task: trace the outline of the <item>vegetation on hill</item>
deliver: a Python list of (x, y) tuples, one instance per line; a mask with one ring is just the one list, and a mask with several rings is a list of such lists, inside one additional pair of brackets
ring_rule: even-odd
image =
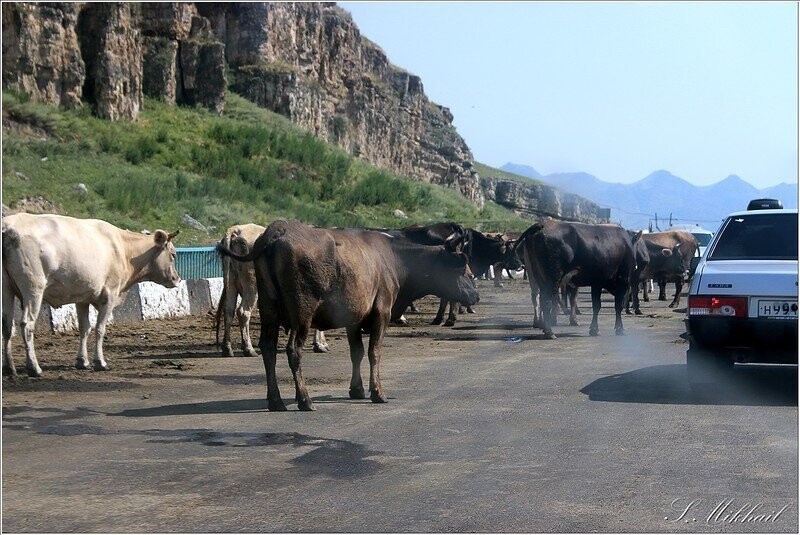
[[(176, 107), (148, 99), (136, 122), (110, 122), (92, 117), (87, 108), (69, 111), (30, 101), (21, 93), (3, 92), (3, 203), (8, 206), (39, 196), (53, 205), (55, 211), (69, 216), (99, 218), (129, 230), (181, 229), (179, 246), (213, 244), (229, 225), (246, 222), (265, 224), (279, 218), (291, 218), (326, 226), (396, 227), (451, 219), (482, 230), (522, 230), (531, 224), (492, 202), (480, 211), (453, 190), (400, 177), (367, 164), (293, 126), (288, 120), (229, 93), (222, 117), (202, 109)], [(182, 222), (184, 213), (217, 231), (209, 232), (193, 229)], [(392, 215), (397, 208), (408, 214), (408, 220)]]
[(500, 179), (521, 182), (525, 184), (543, 184), (542, 181), (521, 175), (512, 173), (476, 162), (475, 167), (481, 177), (494, 177)]

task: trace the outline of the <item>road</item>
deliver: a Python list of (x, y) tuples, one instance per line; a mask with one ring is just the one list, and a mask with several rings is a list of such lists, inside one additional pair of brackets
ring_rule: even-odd
[[(110, 326), (105, 353), (114, 370), (104, 373), (70, 371), (77, 343), (75, 335), (40, 335), (44, 380), (3, 380), (3, 530), (7, 532), (682, 532), (798, 532), (798, 450), (797, 367), (738, 366), (729, 389), (696, 397), (686, 387), (682, 315), (660, 302), (643, 303), (644, 317), (625, 316), (626, 336), (613, 336), (612, 298), (604, 296), (599, 337), (588, 337), (588, 315), (579, 327), (569, 327), (561, 316), (556, 340), (544, 340), (530, 325), (530, 302), (524, 281), (509, 281), (498, 291), (482, 280), (478, 315), (461, 315), (454, 329), (427, 325), (435, 303), (429, 298), (410, 327), (391, 327), (384, 349), (382, 379), (390, 402), (382, 405), (348, 399), (349, 359), (341, 331), (330, 331), (331, 354), (305, 354), (304, 371), (317, 412), (297, 412), (285, 357), (279, 360), (278, 372), (288, 413), (266, 412), (264, 370), (259, 358), (219, 358), (207, 343), (209, 318), (151, 322), (128, 329)], [(580, 305), (588, 313), (588, 295), (582, 292)], [(21, 343), (14, 346), (21, 367)]]

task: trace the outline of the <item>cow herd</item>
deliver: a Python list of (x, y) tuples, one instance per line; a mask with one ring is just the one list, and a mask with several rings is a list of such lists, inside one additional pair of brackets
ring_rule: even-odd
[[(593, 312), (589, 335), (597, 335), (601, 292), (605, 289), (615, 297), (615, 333), (624, 334), (621, 312), (633, 297), (634, 313), (639, 313), (639, 285), (647, 279), (676, 282), (675, 306), (697, 243), (691, 234), (678, 231), (649, 234), (628, 231), (616, 225), (576, 223), (552, 220), (536, 223), (515, 239), (507, 235), (488, 235), (453, 222), (393, 229), (324, 228), (279, 219), (265, 228), (254, 224), (232, 226), (216, 247), (222, 257), (224, 286), (217, 312), (217, 341), (221, 319), (223, 324), (222, 355), (232, 356), (231, 326), (234, 314), (238, 317), (244, 355), (256, 356), (249, 332), (249, 320), (257, 303), (261, 324), (259, 344), (267, 376), (269, 411), (285, 410), (275, 373), (279, 331), (287, 331), (286, 352), (295, 383), (295, 397), (301, 410), (314, 410), (302, 373), (302, 348), (313, 329), (314, 351), (327, 352), (324, 330), (345, 328), (353, 367), (348, 395), (355, 400), (367, 397), (360, 369), (365, 353), (370, 365), (369, 398), (380, 404), (387, 399), (381, 383), (380, 366), (383, 338), (391, 322), (403, 322), (403, 314), (415, 300), (430, 294), (442, 299), (434, 323), (442, 323), (447, 305), (451, 306), (445, 325), (454, 325), (459, 305), (470, 307), (480, 301), (474, 278), (490, 270), (525, 268), (531, 291), (534, 326), (543, 329), (546, 338), (555, 338), (552, 328), (559, 308), (569, 309), (570, 323), (575, 324), (577, 287), (590, 286)], [(101, 346), (110, 312), (133, 284), (149, 280), (170, 288), (181, 282), (175, 267), (174, 235), (161, 230), (146, 235), (120, 229), (103, 221), (78, 219), (57, 215), (15, 214), (2, 218), (4, 373), (16, 374), (9, 344), (14, 331), (14, 302), (19, 299), (22, 309), (20, 324), (27, 356), (26, 367), (29, 376), (42, 376), (34, 351), (34, 326), (43, 300), (55, 307), (68, 303), (76, 303), (80, 336), (76, 365), (80, 370), (88, 367), (89, 304), (98, 309), (94, 370), (108, 369)], [(368, 334), (368, 345), (365, 351), (362, 334)]]

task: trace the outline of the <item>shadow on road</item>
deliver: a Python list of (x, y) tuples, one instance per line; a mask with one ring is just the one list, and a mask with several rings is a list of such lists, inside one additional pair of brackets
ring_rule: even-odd
[(265, 398), (219, 401), (195, 403), (178, 404), (136, 409), (126, 409), (117, 413), (109, 413), (108, 416), (139, 417), (148, 417), (205, 414), (225, 414), (257, 411), (262, 412), (267, 410), (267, 403)]
[(700, 394), (695, 393), (689, 388), (686, 375), (686, 366), (682, 364), (652, 366), (597, 379), (580, 390), (592, 401), (669, 404), (743, 405), (764, 406), (796, 406), (798, 393), (797, 366), (736, 365), (729, 378), (719, 384), (713, 389)]

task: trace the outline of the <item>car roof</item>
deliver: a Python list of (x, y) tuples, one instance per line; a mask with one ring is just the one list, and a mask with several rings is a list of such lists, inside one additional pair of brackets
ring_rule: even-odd
[(749, 215), (760, 214), (768, 215), (781, 214), (791, 214), (798, 215), (798, 209), (766, 209), (764, 210), (756, 210), (742, 211), (731, 213), (726, 217), (737, 217)]

